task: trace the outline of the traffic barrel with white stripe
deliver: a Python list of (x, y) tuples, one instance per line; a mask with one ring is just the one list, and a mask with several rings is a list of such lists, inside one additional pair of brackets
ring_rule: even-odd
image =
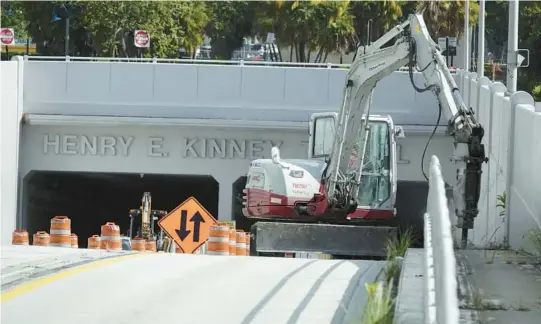
[(33, 245), (36, 246), (48, 246), (50, 242), (50, 238), (49, 234), (45, 231), (39, 231), (33, 234)]
[(28, 232), (24, 229), (17, 229), (13, 231), (12, 238), (12, 244), (15, 245), (29, 245), (29, 239)]
[(229, 231), (229, 255), (235, 256), (236, 254), (236, 230), (232, 228), (230, 228)]
[(120, 227), (113, 222), (108, 222), (101, 226), (101, 240), (100, 245), (101, 249), (105, 249), (109, 250), (118, 251), (122, 250), (122, 247), (120, 235)]
[(246, 234), (245, 232), (241, 230), (237, 230), (236, 237), (236, 255), (239, 256), (246, 256)]
[(70, 239), (71, 243), (71, 247), (74, 248), (78, 248), (78, 236), (76, 234), (72, 233)]
[(226, 225), (222, 224), (212, 225), (210, 228), (208, 242), (208, 248), (207, 255), (229, 255), (229, 233), (230, 227)]
[(245, 241), (246, 245), (246, 254), (244, 255), (249, 256), (250, 256), (250, 242), (251, 234), (247, 232), (245, 233), (246, 235)]
[(92, 235), (92, 236), (88, 238), (88, 249), (100, 249), (100, 244), (101, 240), (99, 235)]
[(147, 240), (146, 239), (145, 247), (145, 251), (152, 252), (157, 252), (157, 245), (155, 240), (151, 239)]
[(50, 241), (49, 245), (56, 247), (72, 247), (71, 240), (71, 220), (66, 216), (56, 216), (51, 219), (50, 234)]
[(133, 251), (145, 251), (146, 249), (146, 240), (142, 238), (138, 237), (136, 237), (131, 240), (131, 247)]

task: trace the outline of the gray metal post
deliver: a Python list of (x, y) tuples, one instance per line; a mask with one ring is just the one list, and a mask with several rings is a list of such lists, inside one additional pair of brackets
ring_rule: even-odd
[(69, 15), (65, 20), (65, 55), (68, 56), (69, 54), (69, 34), (70, 24), (70, 20)]
[(507, 62), (507, 75), (506, 86), (510, 95), (517, 91), (516, 90), (517, 84), (517, 63), (518, 41), (518, 26), (519, 8), (519, 4), (518, 0), (510, 0), (509, 3), (509, 16), (508, 39)]
[(478, 47), (477, 74), (479, 78), (484, 76), (484, 70), (485, 42), (485, 0), (480, 0), (479, 3), (480, 8), (479, 15), (479, 22), (478, 43)]
[(470, 37), (469, 16), (469, 0), (465, 0), (465, 11), (464, 32), (464, 70), (469, 73), (470, 63)]

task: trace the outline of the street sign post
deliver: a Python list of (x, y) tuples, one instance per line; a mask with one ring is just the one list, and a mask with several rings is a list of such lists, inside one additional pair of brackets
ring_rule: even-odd
[(177, 245), (184, 253), (192, 254), (205, 243), (209, 236), (211, 226), (217, 224), (217, 220), (193, 197), (190, 197), (168, 214), (161, 219), (158, 224), (162, 229)]
[(147, 31), (145, 30), (135, 30), (134, 35), (134, 45), (139, 48), (149, 48), (150, 46), (150, 37)]

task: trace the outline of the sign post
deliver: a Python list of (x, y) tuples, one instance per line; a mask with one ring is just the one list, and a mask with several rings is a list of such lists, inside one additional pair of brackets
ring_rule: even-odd
[(193, 197), (190, 197), (168, 214), (161, 219), (158, 224), (162, 229), (177, 245), (184, 253), (192, 254), (208, 240), (211, 226), (217, 224), (217, 220)]

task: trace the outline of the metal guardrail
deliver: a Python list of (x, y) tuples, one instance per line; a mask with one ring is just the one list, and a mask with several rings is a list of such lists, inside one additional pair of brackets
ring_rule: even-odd
[[(323, 68), (332, 69), (349, 69), (352, 64), (318, 63), (288, 62), (258, 61), (240, 60), (215, 60), (193, 59), (178, 59), (156, 58), (133, 58), (111, 57), (85, 57), (63, 56), (25, 56), (22, 57), (26, 61), (53, 61), (76, 62), (99, 62), (138, 63), (151, 63), (155, 64), (159, 63), (166, 64), (187, 64), (210, 65), (246, 66), (262, 66), (285, 67)], [(404, 72), (408, 72), (408, 67), (402, 67), (397, 71)], [(451, 73), (453, 74), (457, 71), (451, 68)], [(14, 60), (16, 56), (11, 59)]]
[(459, 324), (459, 309), (457, 293), (456, 262), (453, 246), (453, 239), (444, 182), (439, 161), (436, 156), (432, 156), (430, 164), (429, 187), (427, 202), (427, 211), (424, 216), (425, 220), (424, 226), (425, 242), (424, 286), (425, 306), (425, 324)]
[(131, 63), (146, 63), (185, 64), (216, 65), (245, 66), (270, 66), (293, 67), (327, 68), (338, 68), (349, 69), (350, 65), (348, 64), (320, 63), (279, 62), (267, 61), (231, 60), (219, 60), (185, 59), (150, 58), (133, 58), (111, 57), (84, 57), (62, 56), (23, 56), (25, 61), (54, 61), (77, 62), (108, 62)]

